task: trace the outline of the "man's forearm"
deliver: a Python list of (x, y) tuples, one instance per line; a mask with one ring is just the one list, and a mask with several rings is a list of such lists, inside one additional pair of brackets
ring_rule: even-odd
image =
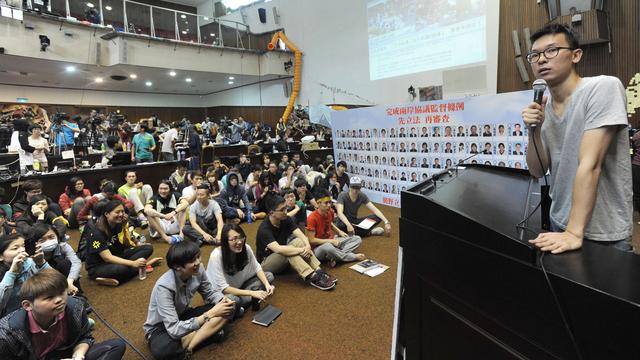
[(569, 219), (566, 230), (576, 236), (583, 237), (585, 228), (590, 221), (597, 195), (597, 190), (600, 174), (600, 168), (595, 169), (585, 165), (579, 165), (577, 170), (572, 193), (572, 204), (569, 216)]
[[(542, 143), (539, 128), (538, 131), (534, 133), (532, 130), (529, 134), (529, 144), (526, 155), (526, 160), (529, 171), (531, 175), (537, 178), (543, 177), (549, 167), (549, 163), (547, 155), (547, 151)], [(536, 154), (536, 144), (538, 152)], [(540, 159), (538, 159), (538, 154), (540, 155)]]

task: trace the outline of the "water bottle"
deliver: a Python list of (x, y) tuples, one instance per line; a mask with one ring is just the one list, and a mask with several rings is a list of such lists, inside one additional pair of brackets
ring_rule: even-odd
[(249, 208), (247, 211), (247, 223), (251, 224), (253, 221), (252, 216), (252, 212)]
[(145, 280), (147, 276), (147, 274), (146, 267), (144, 266), (139, 268), (139, 275), (138, 273), (139, 280)]
[(146, 238), (145, 236), (141, 234), (139, 237), (138, 242), (139, 247), (141, 245), (145, 245), (146, 243)]

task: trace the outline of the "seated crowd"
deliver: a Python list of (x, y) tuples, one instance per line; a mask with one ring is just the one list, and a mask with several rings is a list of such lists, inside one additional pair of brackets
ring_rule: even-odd
[[(349, 177), (343, 161), (334, 166), (332, 157), (315, 160), (313, 166), (305, 165), (297, 153), (290, 159), (284, 153), (277, 162), (273, 154), (264, 154), (263, 165), (252, 166), (243, 154), (236, 165), (226, 167), (217, 158), (204, 174), (197, 170), (188, 171), (186, 163), (179, 163), (174, 173), (166, 175), (155, 189), (138, 177), (134, 170), (127, 171), (120, 184), (108, 179), (101, 181), (99, 189), (88, 189), (81, 177), (72, 177), (56, 202), (43, 194), (43, 182), (29, 179), (21, 185), (23, 194), (6, 210), (7, 206), (0, 206), (0, 350), (7, 359), (121, 359), (125, 350), (124, 342), (118, 339), (94, 344), (80, 280), (82, 262), (90, 279), (104, 286), (118, 286), (138, 276), (142, 279), (165, 259), (170, 269), (157, 280), (150, 295), (147, 318), (143, 326), (145, 339), (155, 359), (189, 358), (195, 350), (211, 342), (224, 340), (225, 324), (241, 317), (249, 307), (253, 308), (273, 294), (275, 277), (291, 268), (305, 283), (322, 290), (335, 289), (338, 279), (325, 270), (339, 263), (365, 260), (365, 255), (357, 251), (365, 236), (390, 234), (390, 222), (361, 190), (362, 182), (357, 176)], [(150, 238), (170, 245), (165, 258), (152, 258), (153, 242), (147, 242), (142, 230), (147, 228)], [(254, 250), (249, 246), (242, 223), (259, 221)], [(370, 210), (374, 225), (366, 230), (358, 226), (364, 219), (357, 214), (362, 205)], [(77, 228), (81, 233), (78, 247), (74, 249), (67, 242), (69, 229)], [(200, 260), (201, 248), (210, 246), (211, 253), (206, 269)], [(196, 292), (201, 294), (205, 305), (190, 307)]]

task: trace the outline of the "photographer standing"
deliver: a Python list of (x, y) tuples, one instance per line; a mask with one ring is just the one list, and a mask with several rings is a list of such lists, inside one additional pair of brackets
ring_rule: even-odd
[(81, 117), (77, 115), (68, 120), (63, 119), (67, 116), (64, 114), (56, 114), (53, 126), (51, 128), (52, 134), (55, 135), (55, 145), (57, 149), (61, 152), (67, 150), (73, 150), (75, 139), (74, 140), (75, 133), (81, 133), (77, 122)]

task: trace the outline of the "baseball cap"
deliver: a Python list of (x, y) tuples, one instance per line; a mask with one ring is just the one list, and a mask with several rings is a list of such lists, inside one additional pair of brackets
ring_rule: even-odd
[(350, 178), (350, 185), (348, 186), (355, 188), (361, 188), (362, 186), (362, 180), (361, 178), (357, 176), (354, 176)]

